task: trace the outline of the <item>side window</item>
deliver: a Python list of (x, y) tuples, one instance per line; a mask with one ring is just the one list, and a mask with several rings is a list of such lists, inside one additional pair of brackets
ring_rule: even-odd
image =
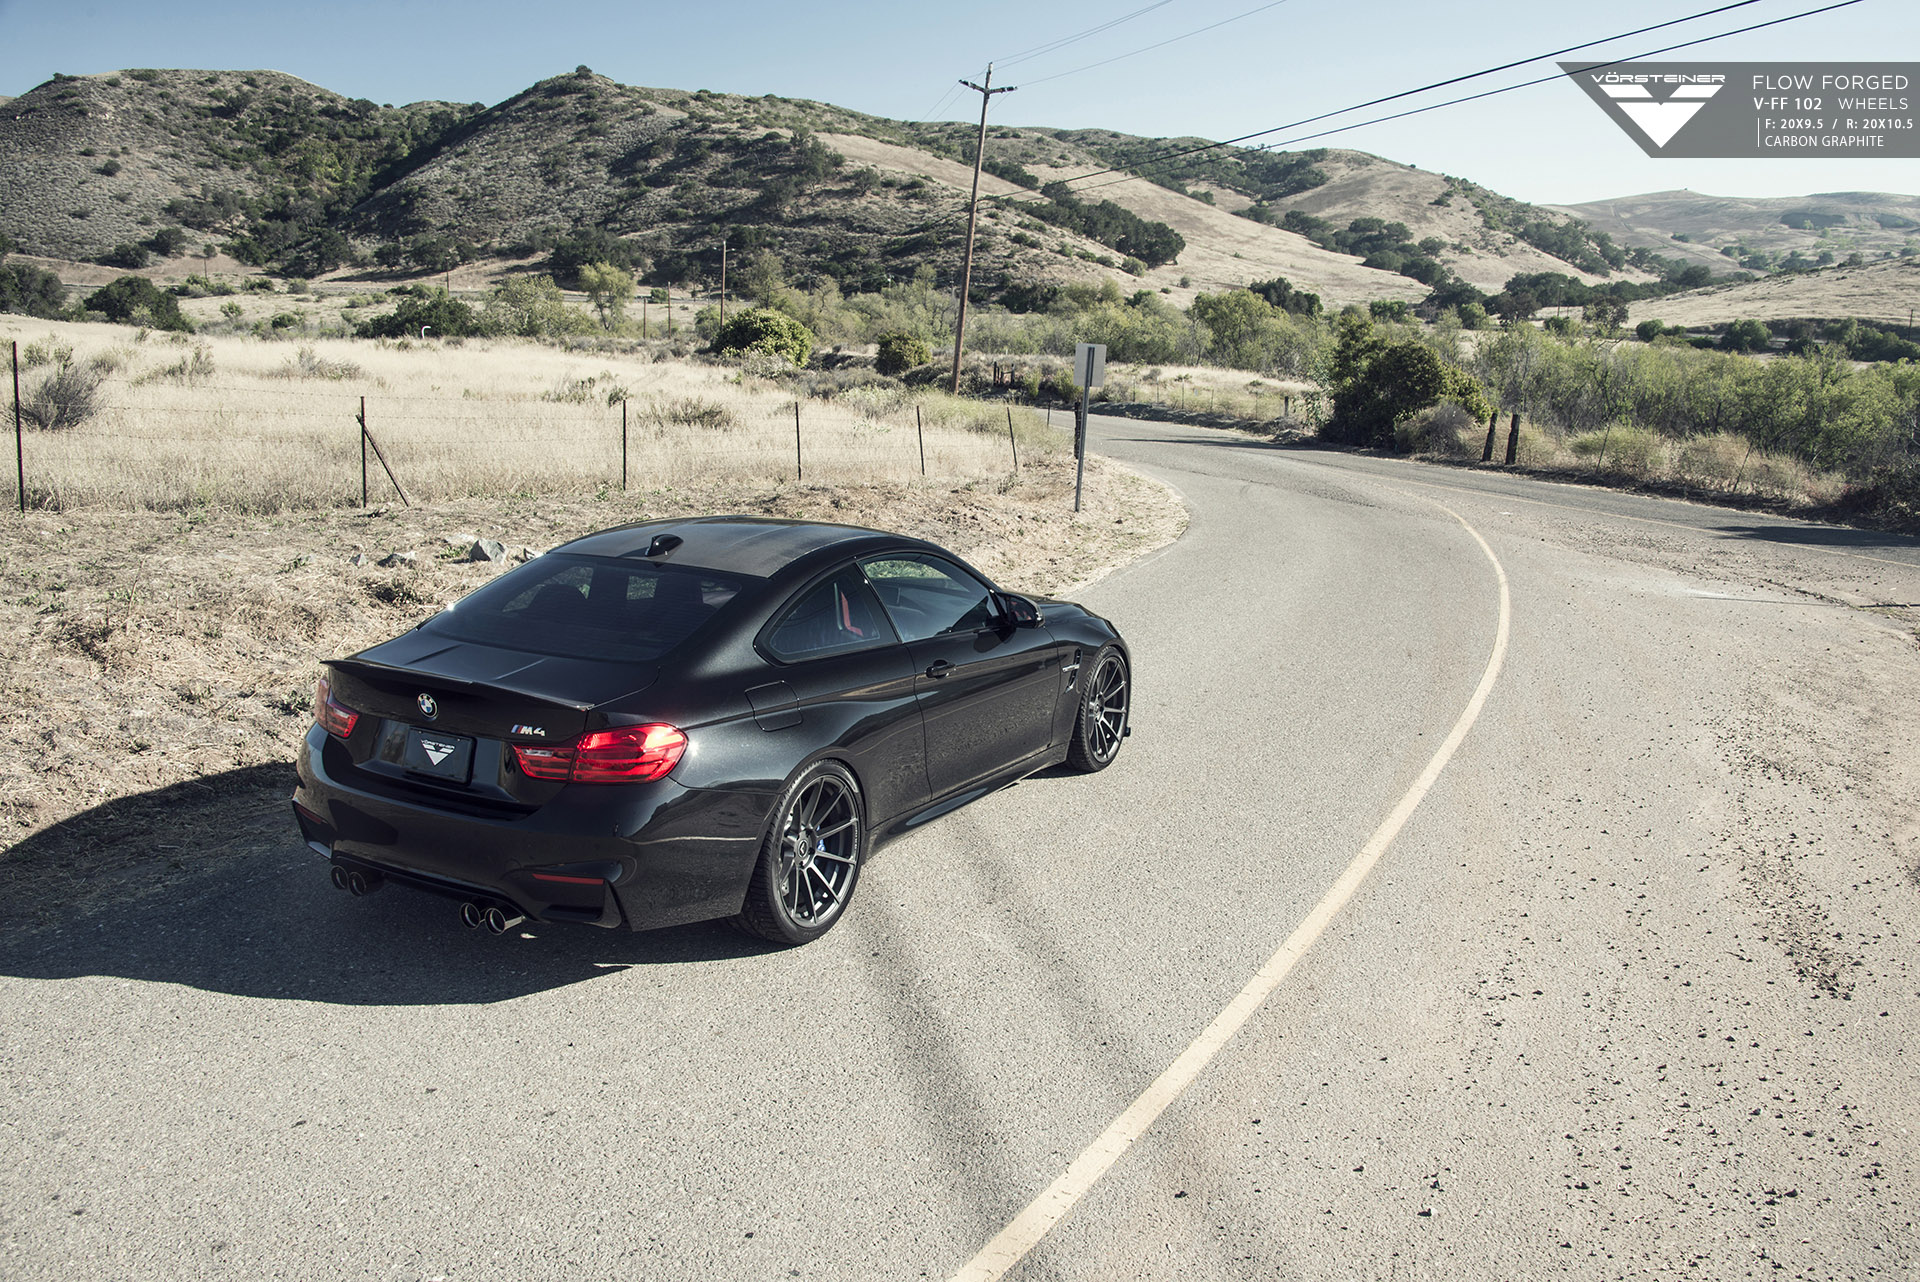
[(946, 633), (970, 632), (994, 622), (999, 613), (991, 591), (983, 582), (947, 561), (920, 554), (910, 554), (870, 560), (862, 567), (901, 635), (910, 642)]
[(895, 635), (871, 590), (857, 569), (850, 566), (804, 592), (777, 621), (767, 639), (767, 646), (778, 659), (792, 661), (838, 653), (895, 641)]

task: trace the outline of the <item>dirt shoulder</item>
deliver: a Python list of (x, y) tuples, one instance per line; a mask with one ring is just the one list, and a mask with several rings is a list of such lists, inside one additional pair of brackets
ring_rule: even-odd
[[(1073, 514), (1071, 459), (1024, 465), (1018, 481), (952, 487), (708, 484), (578, 499), (520, 498), (401, 508), (301, 512), (262, 517), (221, 512), (34, 511), (18, 518), (0, 567), (0, 695), (7, 712), (0, 744), (0, 921), (47, 918), (115, 890), (133, 894), (260, 849), (290, 786), (294, 748), (306, 728), (318, 663), (396, 634), (507, 568), (461, 560), (476, 537), (539, 550), (620, 522), (668, 516), (735, 512), (844, 522), (900, 531), (950, 547), (1007, 588), (1053, 594), (1173, 540), (1186, 527), (1186, 510), (1171, 489), (1104, 459), (1089, 458), (1084, 510)], [(395, 553), (412, 555), (411, 566), (378, 564)]]

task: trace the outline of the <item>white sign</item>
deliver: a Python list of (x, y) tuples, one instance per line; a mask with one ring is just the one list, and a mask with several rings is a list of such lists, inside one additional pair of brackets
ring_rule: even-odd
[(1082, 343), (1077, 345), (1074, 366), (1076, 380), (1085, 388), (1100, 387), (1104, 382), (1104, 371), (1107, 353), (1106, 345)]

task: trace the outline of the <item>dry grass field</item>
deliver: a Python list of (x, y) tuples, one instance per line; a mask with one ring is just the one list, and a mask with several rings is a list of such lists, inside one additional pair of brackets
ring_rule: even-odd
[[(364, 342), (345, 339), (277, 342), (250, 337), (144, 334), (126, 327), (38, 322), (12, 317), (0, 322), (0, 344), (17, 339), (32, 366), (24, 375), (29, 388), (63, 362), (101, 374), (98, 412), (75, 428), (31, 433), (24, 449), (29, 506), (179, 509), (206, 506), (265, 511), (358, 503), (361, 483), (360, 410), (410, 501), (423, 502), (506, 494), (579, 495), (621, 487), (623, 401), (629, 488), (719, 478), (765, 484), (796, 475), (795, 404), (799, 402), (798, 470), (810, 481), (856, 484), (921, 480), (937, 483), (1003, 478), (1014, 468), (1007, 410), (890, 386), (839, 386), (830, 379), (798, 387), (726, 365), (655, 359), (657, 349), (617, 352), (576, 351), (514, 340)], [(1014, 410), (1010, 421), (1023, 459), (1039, 459), (1060, 445), (1033, 411)], [(369, 460), (369, 494), (378, 502), (396, 494), (375, 456)]]
[[(63, 911), (109, 884), (160, 888), (182, 872), (170, 807), (180, 798), (244, 787), (250, 799), (209, 813), (267, 815), (284, 793), (319, 662), (397, 633), (508, 567), (464, 559), (476, 537), (536, 551), (625, 520), (730, 512), (829, 520), (897, 530), (949, 546), (1009, 588), (1060, 593), (1177, 536), (1186, 514), (1171, 490), (1097, 458), (1089, 459), (1085, 510), (1074, 514), (1068, 433), (1029, 411), (1015, 410), (1021, 467), (1012, 469), (1004, 408), (878, 387), (852, 387), (828, 402), (802, 393), (804, 482), (793, 476), (793, 390), (725, 366), (643, 360), (510, 342), (427, 345), (171, 338), (112, 326), (27, 323), (0, 336), (108, 370), (98, 416), (79, 429), (28, 435), (29, 512), (13, 516), (0, 563), (0, 918)], [(373, 507), (359, 508), (358, 397), (365, 388), (370, 419), (414, 504), (402, 506), (373, 464)], [(619, 415), (605, 397), (624, 387), (630, 413), (630, 489), (618, 488)], [(928, 476), (920, 476), (914, 404), (926, 423)], [(9, 860), (6, 851), (35, 835), (33, 866)]]
[(1769, 275), (1748, 283), (1694, 291), (1633, 303), (1629, 315), (1633, 322), (1656, 318), (1674, 326), (1707, 326), (1743, 319), (1854, 318), (1907, 328), (1913, 321), (1915, 307), (1920, 304), (1920, 258), (1905, 258), (1853, 267), (1833, 267), (1811, 272)]

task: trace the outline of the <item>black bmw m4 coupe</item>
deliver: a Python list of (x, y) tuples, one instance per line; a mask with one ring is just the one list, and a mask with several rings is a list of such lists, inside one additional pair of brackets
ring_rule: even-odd
[(861, 528), (740, 516), (633, 523), (575, 540), (508, 572), (401, 636), (324, 666), (292, 806), (307, 845), (330, 861), (333, 883), (358, 895), (395, 883), (455, 899), (464, 923), (502, 933), (526, 919), (645, 929), (723, 917), (777, 943), (806, 943), (842, 917), (874, 845), (1055, 763), (1095, 772), (1113, 761), (1130, 729), (1131, 655), (1113, 625), (1077, 605), (1005, 593), (953, 555), (923, 541)]

